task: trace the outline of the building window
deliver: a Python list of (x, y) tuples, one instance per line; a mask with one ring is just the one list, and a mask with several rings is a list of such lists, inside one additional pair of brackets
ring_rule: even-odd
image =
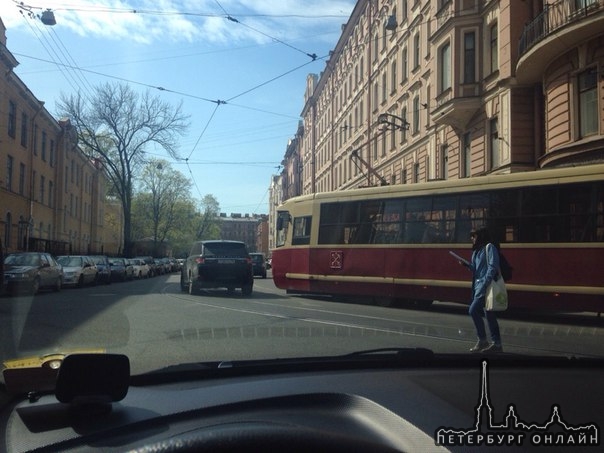
[(364, 76), (364, 61), (363, 57), (361, 57), (359, 63), (359, 74), (360, 80), (363, 80)]
[(498, 129), (498, 118), (494, 118), (489, 121), (489, 139), (491, 155), (491, 168), (493, 169), (499, 167), (501, 164), (499, 144)]
[(402, 62), (401, 68), (402, 76), (402, 82), (405, 82), (408, 78), (408, 51), (406, 47), (402, 50), (402, 54), (401, 58)]
[(13, 138), (17, 137), (16, 136), (16, 105), (13, 101), (9, 101), (8, 124), (8, 135)]
[(440, 70), (439, 77), (440, 91), (443, 92), (451, 88), (451, 60), (450, 43), (447, 42), (440, 50), (439, 55), (439, 64)]
[(8, 191), (12, 191), (12, 187), (13, 167), (13, 157), (9, 155), (7, 157), (7, 164), (6, 171), (7, 169), (6, 178), (6, 188)]
[(471, 134), (472, 133), (468, 132), (464, 134), (462, 144), (462, 154), (461, 159), (462, 161), (461, 174), (461, 178), (470, 177), (471, 173)]
[(446, 180), (448, 175), (448, 146), (449, 145), (445, 144), (440, 147), (440, 178), (444, 180)]
[(464, 83), (473, 83), (476, 81), (475, 70), (475, 32), (469, 32), (464, 34)]
[(387, 75), (385, 70), (384, 73), (382, 75), (382, 103), (385, 103), (387, 100)]
[(419, 96), (416, 96), (413, 101), (413, 134), (415, 134), (419, 132), (420, 124), (420, 113)]
[(415, 163), (413, 169), (413, 173), (414, 183), (419, 183), (420, 177), (420, 167), (419, 163)]
[(393, 94), (396, 92), (397, 84), (397, 64), (396, 59), (392, 62), (391, 67), (391, 94)]
[(22, 162), (20, 165), (19, 172), (19, 194), (24, 196), (25, 192), (25, 170), (26, 170), (25, 166)]
[(498, 70), (498, 27), (496, 22), (495, 24), (491, 26), (490, 31), (490, 72), (492, 73)]
[(38, 145), (37, 141), (38, 133), (38, 126), (35, 124), (34, 123), (33, 141), (32, 145), (33, 149), (33, 154), (37, 156), (38, 154)]
[(42, 133), (41, 153), (41, 157), (42, 161), (46, 161), (46, 152), (47, 138), (47, 134), (44, 130)]
[(418, 32), (414, 37), (414, 47), (413, 66), (414, 70), (418, 68), (420, 63), (420, 55), (421, 49), (420, 36)]
[(407, 107), (403, 107), (403, 108), (401, 112), (401, 117), (403, 120), (403, 124), (401, 130), (401, 141), (404, 142), (407, 140), (407, 132), (408, 128), (407, 117)]
[(10, 248), (11, 244), (11, 235), (12, 221), (12, 217), (11, 213), (7, 213), (6, 216), (5, 224), (4, 241), (4, 247), (9, 248)]
[(28, 122), (28, 117), (26, 113), (22, 113), (21, 124), (21, 144), (23, 147), (27, 147), (27, 142), (28, 136), (27, 138)]
[(379, 51), (379, 43), (378, 45), (379, 38), (377, 33), (375, 33), (373, 41), (373, 60), (376, 61), (377, 61), (377, 59)]
[(46, 185), (45, 176), (41, 175), (40, 178), (40, 198), (39, 200), (41, 204), (44, 204), (45, 198), (45, 193)]
[(591, 68), (578, 75), (579, 103), (579, 118), (580, 136), (584, 137), (598, 132), (598, 120), (597, 77), (597, 72), (595, 68)]
[(51, 167), (54, 167), (55, 161), (55, 144), (54, 140), (50, 140), (50, 150), (49, 163)]

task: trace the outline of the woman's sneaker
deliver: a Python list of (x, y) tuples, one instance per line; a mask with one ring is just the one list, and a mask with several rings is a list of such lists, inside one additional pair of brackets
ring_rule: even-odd
[(502, 353), (503, 351), (502, 344), (492, 343), (482, 350), (481, 352), (488, 353)]
[(479, 340), (474, 347), (473, 346), (470, 350), (471, 353), (476, 353), (481, 352), (487, 348), (489, 347), (489, 345), (488, 341), (484, 340)]

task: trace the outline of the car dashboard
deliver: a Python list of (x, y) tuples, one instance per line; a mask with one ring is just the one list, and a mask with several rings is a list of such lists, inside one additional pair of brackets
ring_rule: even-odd
[[(601, 435), (604, 367), (597, 361), (569, 359), (533, 360), (506, 358), (449, 357), (443, 360), (403, 360), (377, 355), (352, 360), (316, 361), (285, 360), (270, 363), (202, 365), (186, 370), (172, 369), (130, 378), (126, 393), (120, 401), (109, 402), (89, 400), (79, 404), (60, 402), (52, 391), (18, 397), (5, 404), (2, 413), (3, 433), (2, 450), (9, 452), (42, 451), (117, 451), (158, 452), (277, 449), (304, 451), (315, 449), (341, 451), (463, 451), (471, 447), (528, 448), (558, 444), (592, 447), (599, 444)], [(514, 409), (514, 427), (510, 426), (510, 407)]]

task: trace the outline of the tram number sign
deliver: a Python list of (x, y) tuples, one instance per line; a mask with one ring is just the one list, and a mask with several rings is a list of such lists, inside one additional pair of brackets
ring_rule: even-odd
[(330, 254), (330, 268), (333, 269), (342, 269), (343, 263), (343, 252), (341, 251), (331, 251)]

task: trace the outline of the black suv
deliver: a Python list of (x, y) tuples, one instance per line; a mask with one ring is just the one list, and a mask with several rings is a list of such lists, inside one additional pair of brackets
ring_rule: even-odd
[(248, 296), (252, 293), (254, 279), (251, 259), (246, 247), (245, 243), (237, 241), (210, 240), (206, 241), (200, 241), (193, 244), (191, 251), (182, 268), (180, 281), (182, 291), (187, 291), (191, 294), (196, 294), (202, 288), (227, 288), (230, 292), (240, 287), (243, 295)]
[(253, 275), (255, 276), (257, 275), (263, 278), (267, 278), (267, 268), (266, 261), (265, 257), (263, 253), (249, 253), (252, 260), (253, 266)]

